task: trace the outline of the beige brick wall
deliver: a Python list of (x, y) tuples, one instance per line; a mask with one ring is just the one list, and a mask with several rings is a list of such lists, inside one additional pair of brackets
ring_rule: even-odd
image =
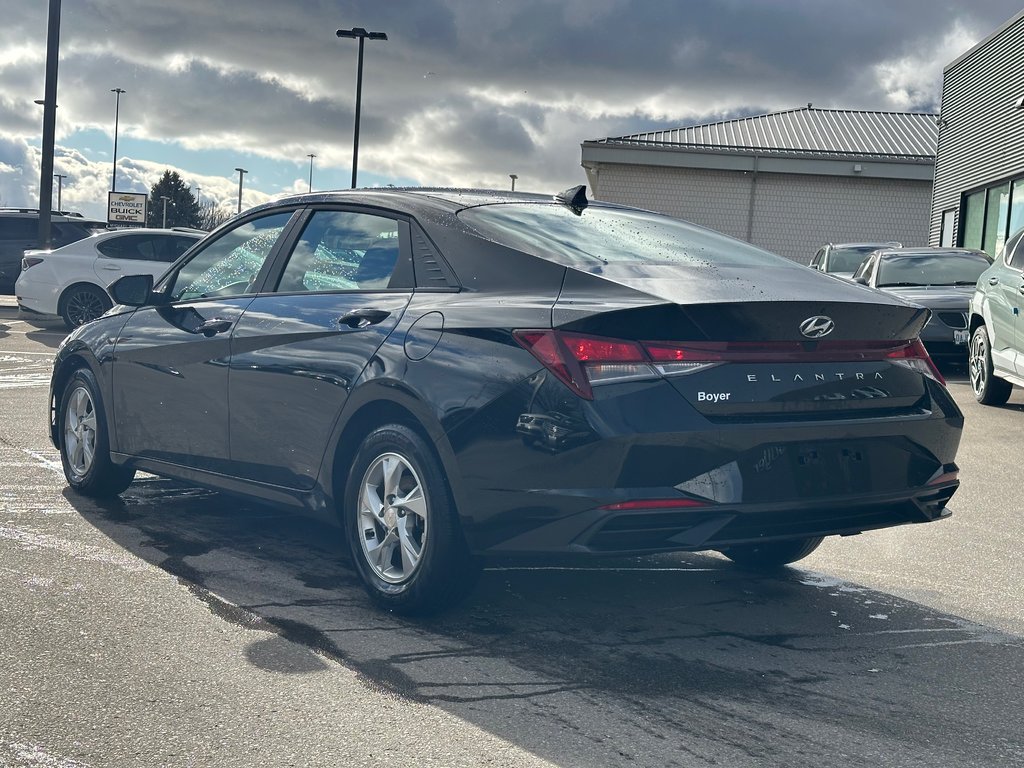
[(873, 241), (897, 240), (907, 245), (927, 245), (932, 183), (928, 182), (855, 177), (762, 173), (757, 176), (751, 222), (751, 197), (752, 173), (614, 164), (601, 164), (594, 196), (598, 199), (650, 209), (700, 224), (801, 262), (808, 262), (818, 247), (828, 242)]

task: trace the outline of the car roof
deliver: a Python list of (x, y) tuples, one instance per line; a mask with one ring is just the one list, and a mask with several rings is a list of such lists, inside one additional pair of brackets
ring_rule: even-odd
[(992, 261), (986, 252), (977, 249), (934, 247), (922, 247), (914, 248), (905, 248), (879, 249), (879, 258), (915, 257), (920, 256), (977, 256)]

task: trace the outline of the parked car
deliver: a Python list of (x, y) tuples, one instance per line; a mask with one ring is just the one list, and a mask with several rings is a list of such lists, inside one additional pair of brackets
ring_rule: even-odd
[(185, 228), (157, 229), (136, 228), (104, 232), (51, 251), (35, 250), (26, 251), (15, 291), (20, 310), (30, 313), (61, 316), (69, 330), (100, 316), (113, 305), (105, 287), (123, 274), (149, 274), (156, 278), (162, 275), (176, 259), (203, 236), (204, 232)]
[[(16, 281), (20, 273), (24, 250), (37, 247), (39, 243), (39, 210), (29, 208), (1, 208), (0, 213), (0, 293), (13, 294)], [(51, 236), (54, 247), (61, 247), (107, 229), (106, 222), (85, 219), (80, 214), (52, 211), (51, 216)]]
[(1024, 311), (1024, 229), (1011, 237), (988, 269), (979, 278), (970, 303), (969, 329), (971, 334), (969, 357), (969, 376), (976, 399), (984, 405), (1001, 405), (1006, 403), (1011, 394), (1013, 385), (1024, 386), (1024, 323), (1021, 318)]
[(440, 608), (468, 592), (481, 558), (522, 554), (639, 554), (675, 550), (718, 550), (740, 564), (768, 568), (806, 557), (825, 536), (941, 519), (958, 484), (955, 460), (963, 419), (919, 338), (929, 311), (821, 274), (740, 241), (655, 213), (587, 201), (581, 186), (555, 196), (448, 190), (367, 190), (295, 196), (252, 209), (216, 230), (154, 285), (151, 275), (123, 276), (109, 288), (119, 307), (71, 333), (57, 352), (51, 384), (50, 432), (71, 488), (84, 495), (109, 496), (123, 492), (139, 469), (334, 517), (346, 531), (356, 570), (371, 597), (390, 609), (415, 613)]
[(920, 336), (931, 357), (937, 361), (966, 366), (969, 335), (968, 314), (970, 303), (978, 278), (991, 264), (992, 260), (984, 251), (967, 249), (926, 247), (922, 248), (882, 249), (874, 252), (865, 259), (853, 276), (855, 282), (885, 291), (931, 310), (931, 316)]
[(901, 248), (902, 244), (895, 241), (888, 242), (877, 242), (828, 244), (820, 248), (812, 259), (809, 265), (813, 268), (843, 279), (852, 279), (854, 273), (866, 257), (872, 252), (881, 248)]

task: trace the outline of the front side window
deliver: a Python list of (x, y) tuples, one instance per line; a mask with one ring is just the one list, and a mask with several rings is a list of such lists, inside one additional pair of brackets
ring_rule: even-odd
[(313, 214), (295, 246), (279, 282), (277, 291), (282, 293), (331, 291), (380, 290), (388, 288), (399, 257), (399, 226), (396, 220), (381, 216), (354, 212), (321, 210)]
[(1024, 244), (1024, 231), (1019, 231), (1007, 242), (1006, 249), (1004, 256), (1005, 263), (1012, 268), (1019, 270), (1024, 270)]
[(273, 214), (246, 222), (225, 233), (206, 247), (196, 252), (171, 278), (166, 293), (170, 301), (184, 301), (212, 297), (238, 296), (249, 293), (266, 260), (291, 217), (292, 211)]

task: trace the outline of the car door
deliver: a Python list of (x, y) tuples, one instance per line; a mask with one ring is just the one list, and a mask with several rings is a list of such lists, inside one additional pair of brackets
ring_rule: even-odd
[(238, 321), (233, 334), (229, 377), (231, 458), (236, 470), (246, 477), (293, 488), (312, 488), (333, 427), (353, 385), (402, 315), (411, 298), (413, 282), (407, 222), (377, 212), (327, 208), (310, 211), (290, 253), (282, 253), (274, 273), (268, 278), (274, 289), (256, 297)]
[(990, 270), (981, 278), (984, 297), (982, 309), (989, 332), (993, 363), (996, 368), (1011, 371), (1020, 370), (1018, 349), (1023, 338), (1018, 334), (1022, 330), (1019, 324), (1022, 294), (1022, 269), (1024, 265), (1024, 250), (1022, 237), (1019, 233), (1008, 242)]
[(116, 343), (112, 370), (114, 429), (119, 452), (201, 470), (223, 472), (228, 470), (228, 369), (231, 329), (255, 295), (254, 287), (270, 265), (269, 259), (294, 213), (290, 210), (246, 218), (198, 250), (155, 288), (160, 297), (153, 305), (140, 308), (129, 317)]
[(150, 274), (156, 279), (162, 276), (174, 261), (186, 251), (198, 238), (160, 233), (149, 233), (145, 234), (123, 234), (107, 238), (97, 244), (96, 249), (99, 254), (93, 265), (93, 269), (101, 284), (105, 287), (124, 274)]

